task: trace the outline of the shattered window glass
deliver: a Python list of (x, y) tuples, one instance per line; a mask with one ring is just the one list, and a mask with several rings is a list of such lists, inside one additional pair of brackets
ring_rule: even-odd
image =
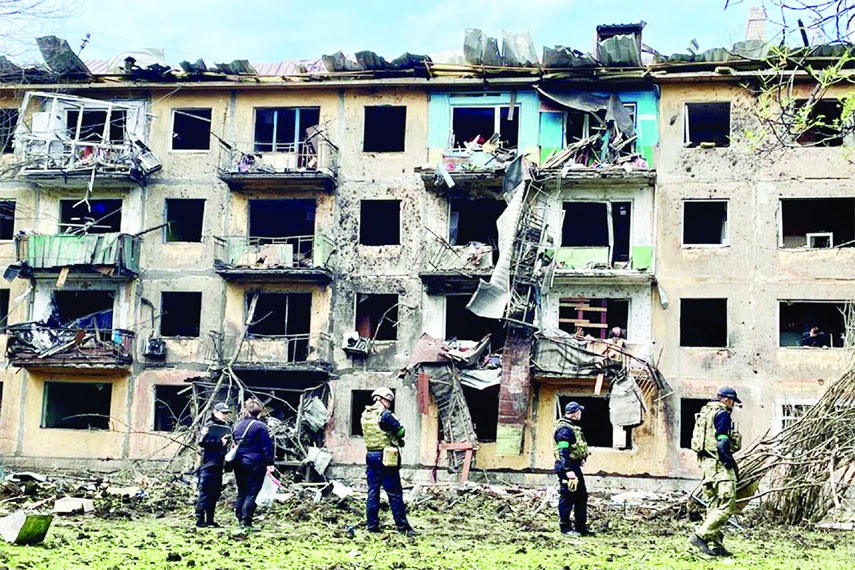
[(113, 109), (110, 114), (110, 124), (106, 130), (107, 140), (104, 139), (107, 116), (107, 110), (82, 110), (82, 116), (79, 110), (67, 110), (66, 121), (68, 136), (74, 140), (99, 143), (107, 142), (113, 144), (120, 144), (124, 142), (127, 117), (126, 109)]
[(211, 108), (205, 109), (173, 109), (172, 150), (210, 150), (211, 121), (212, 113)]
[(0, 153), (5, 154), (13, 152), (13, 145), (14, 133), (18, 120), (18, 109), (0, 109)]
[(257, 108), (255, 114), (255, 138), (254, 143), (256, 152), (296, 152), (298, 144), (307, 141), (307, 130), (318, 125), (320, 112), (318, 107), (308, 107), (306, 108)]

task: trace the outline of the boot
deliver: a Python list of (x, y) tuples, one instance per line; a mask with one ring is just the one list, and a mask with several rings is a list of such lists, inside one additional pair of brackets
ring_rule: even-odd
[(205, 527), (207, 526), (204, 515), (202, 514), (198, 514), (197, 513), (195, 526), (200, 528)]
[(706, 542), (700, 537), (694, 533), (689, 537), (689, 543), (696, 547), (704, 553), (710, 556), (716, 556), (716, 553), (710, 549)]

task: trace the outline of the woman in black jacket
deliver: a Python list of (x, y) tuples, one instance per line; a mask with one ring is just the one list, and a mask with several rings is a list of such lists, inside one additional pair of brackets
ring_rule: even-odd
[(274, 449), (266, 423), (258, 418), (265, 407), (256, 399), (248, 399), (243, 406), (243, 418), (233, 427), (232, 436), (238, 447), (234, 465), (234, 471), (238, 491), (235, 507), (235, 514), (242, 529), (250, 529), (256, 508), (255, 500), (261, 488), (268, 470), (272, 470), (274, 462)]
[(224, 460), (227, 450), (230, 429), (228, 423), (230, 410), (227, 404), (221, 402), (214, 405), (211, 415), (201, 431), (198, 443), (202, 450), (201, 462), (198, 471), (198, 498), (196, 504), (196, 527), (216, 527), (220, 526), (214, 521), (214, 515), (216, 504), (221, 494)]

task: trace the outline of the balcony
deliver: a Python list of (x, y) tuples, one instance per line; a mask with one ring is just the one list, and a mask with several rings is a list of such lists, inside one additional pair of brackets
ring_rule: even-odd
[(102, 234), (64, 235), (22, 235), (15, 238), (16, 258), (21, 267), (21, 275), (29, 277), (52, 276), (64, 270), (72, 271), (76, 274), (87, 274), (103, 277), (123, 279), (135, 279), (139, 272), (140, 246), (141, 237), (128, 234), (113, 233)]
[(257, 281), (270, 281), (326, 284), (332, 282), (333, 276), (331, 260), (335, 250), (333, 240), (322, 234), (306, 236), (297, 236), (277, 238), (236, 236), (214, 237), (214, 270), (227, 280)]
[(630, 259), (624, 262), (612, 261), (609, 246), (595, 247), (561, 247), (556, 252), (552, 284), (556, 285), (590, 283), (609, 285), (651, 284), (654, 279), (653, 266), (653, 246), (632, 246)]
[(324, 333), (314, 335), (308, 334), (301, 334), (270, 336), (253, 336), (249, 335), (242, 339), (237, 335), (227, 335), (211, 330), (206, 345), (206, 362), (219, 367), (230, 361), (234, 370), (255, 370), (288, 371), (304, 374), (313, 374), (326, 379), (333, 367), (333, 345), (332, 338)]
[(493, 268), (493, 248), (485, 244), (451, 245), (446, 240), (431, 232), (431, 238), (425, 249), (420, 265), (419, 276), (426, 285), (428, 294), (435, 295), (454, 293), (470, 293), (476, 290), (479, 279), (489, 279)]
[(314, 137), (305, 142), (288, 144), (278, 152), (256, 152), (252, 143), (234, 145), (223, 143), (218, 166), (218, 176), (234, 191), (274, 190), (279, 191), (320, 190), (331, 192), (336, 185), (338, 166), (338, 148), (324, 137)]
[(502, 192), (507, 167), (516, 156), (516, 152), (502, 149), (496, 149), (489, 151), (478, 149), (455, 149), (444, 151), (442, 158), (435, 168), (426, 167), (416, 168), (416, 173), (420, 175), (427, 189), (439, 193), (448, 193), (451, 189), (477, 192), (498, 193)]
[(6, 351), (6, 358), (11, 365), (28, 369), (50, 371), (54, 370), (83, 369), (122, 370), (131, 367), (133, 359), (134, 332), (122, 329), (102, 330), (95, 328), (51, 327), (42, 323), (29, 322), (9, 326), (7, 330), (8, 336)]

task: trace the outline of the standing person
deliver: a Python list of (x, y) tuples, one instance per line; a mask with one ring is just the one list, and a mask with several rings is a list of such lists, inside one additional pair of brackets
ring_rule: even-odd
[(235, 505), (235, 513), (241, 528), (247, 530), (251, 529), (253, 518), (256, 508), (255, 500), (262, 486), (267, 472), (272, 470), (274, 462), (274, 450), (266, 423), (258, 418), (265, 408), (257, 399), (247, 399), (243, 408), (242, 419), (233, 427), (232, 436), (238, 447), (234, 465), (234, 470), (237, 487), (237, 497)]
[(697, 415), (691, 443), (692, 450), (696, 451), (703, 476), (702, 484), (704, 496), (708, 503), (706, 516), (703, 522), (690, 537), (690, 543), (705, 553), (714, 556), (728, 556), (732, 554), (724, 548), (722, 528), (735, 511), (736, 493), (736, 484), (738, 477), (738, 469), (733, 454), (741, 448), (741, 437), (734, 427), (731, 416), (734, 405), (741, 403), (736, 391), (727, 385), (719, 389), (716, 399), (706, 404)]
[[(569, 402), (564, 409), (564, 416), (557, 420), (554, 431), (555, 451), (555, 470), (559, 480), (560, 492), (558, 509), (560, 529), (563, 534), (574, 536), (590, 536), (596, 534), (587, 526), (587, 508), (588, 494), (583, 474), (581, 469), (589, 455), (588, 447), (582, 430), (578, 423), (585, 408), (576, 402)], [(575, 529), (570, 520), (571, 511), (575, 513)]]
[(202, 457), (198, 472), (198, 497), (195, 510), (197, 527), (220, 527), (214, 520), (215, 507), (222, 490), (223, 465), (228, 446), (230, 429), (228, 422), (230, 410), (227, 404), (221, 402), (214, 405), (211, 415), (201, 430), (198, 444), (202, 450)]
[(361, 422), (366, 450), (366, 467), (368, 491), (366, 504), (367, 530), (371, 532), (380, 532), (379, 517), (380, 490), (381, 484), (387, 494), (395, 523), (398, 531), (408, 536), (416, 536), (416, 532), (409, 524), (407, 519), (400, 476), (400, 457), (399, 448), (404, 446), (405, 429), (390, 409), (395, 395), (389, 387), (380, 387), (373, 391), (372, 396), (374, 403), (370, 406), (366, 406), (361, 416)]

